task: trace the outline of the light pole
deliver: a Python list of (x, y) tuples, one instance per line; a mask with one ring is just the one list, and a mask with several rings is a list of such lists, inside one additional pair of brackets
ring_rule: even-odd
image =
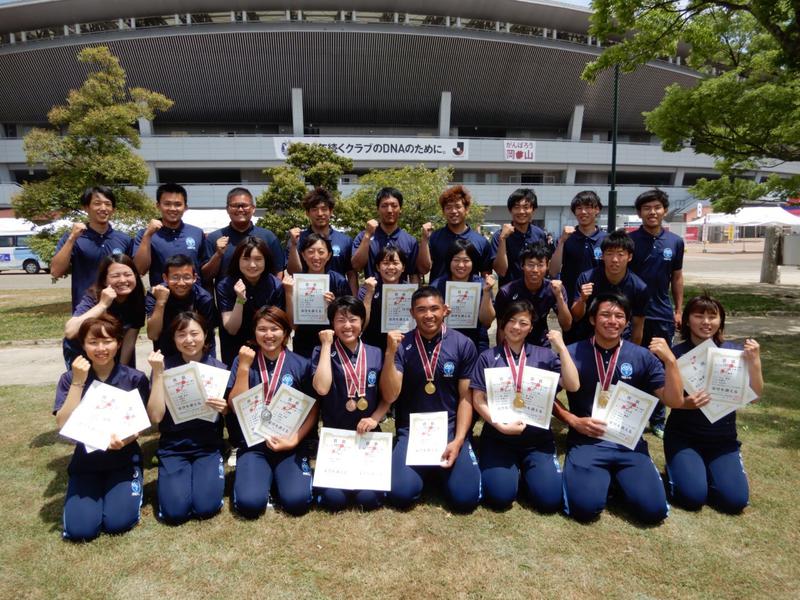
[(608, 221), (607, 230), (610, 232), (616, 229), (617, 196), (616, 183), (617, 132), (618, 130), (618, 106), (619, 84), (619, 64), (617, 63), (614, 68), (613, 113), (612, 111), (612, 153), (610, 183), (610, 188), (608, 198)]

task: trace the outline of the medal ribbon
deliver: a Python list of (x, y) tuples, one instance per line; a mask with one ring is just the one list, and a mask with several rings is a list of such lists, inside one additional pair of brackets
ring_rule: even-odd
[(520, 357), (518, 362), (515, 362), (511, 349), (507, 342), (504, 341), (504, 348), (506, 360), (511, 370), (512, 378), (514, 382), (515, 390), (518, 394), (522, 392), (522, 385), (524, 369), (526, 365), (526, 357), (524, 344), (520, 353)]
[(595, 339), (593, 336), (590, 340), (595, 353), (596, 371), (597, 369), (598, 378), (601, 385), (601, 390), (608, 391), (618, 359), (618, 358), (623, 342), (622, 340), (609, 361), (608, 369), (604, 368), (602, 355), (595, 345)]
[(280, 380), (280, 376), (284, 362), (285, 356), (285, 350), (281, 351), (276, 362), (275, 368), (271, 379), (269, 377), (264, 357), (260, 349), (257, 354), (259, 367), (261, 378), (263, 383), (268, 384), (264, 390), (264, 394), (266, 405), (269, 405), (277, 389)]
[(427, 357), (427, 356), (419, 329), (415, 329), (415, 342), (422, 364), (427, 382), (433, 382), (435, 371), (437, 365), (442, 343), (446, 330), (446, 325), (442, 323), (441, 338), (433, 350), (430, 362)]
[(334, 342), (338, 354), (339, 360), (342, 366), (349, 397), (365, 397), (366, 393), (366, 356), (363, 343), (359, 342), (359, 346), (356, 355), (356, 366), (354, 368), (344, 348), (337, 337)]

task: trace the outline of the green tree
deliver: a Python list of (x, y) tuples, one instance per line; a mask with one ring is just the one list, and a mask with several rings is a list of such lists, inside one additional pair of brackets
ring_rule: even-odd
[(338, 155), (333, 151), (319, 144), (291, 143), (287, 149), (286, 165), (266, 169), (262, 172), (270, 178), (270, 186), (257, 199), (257, 206), (268, 210), (259, 220), (257, 225), (270, 229), (282, 238), (288, 230), (294, 227), (303, 227), (308, 221), (300, 202), (310, 186), (327, 188), (337, 199), (339, 196), (338, 183), (342, 175), (352, 169), (352, 160)]
[[(78, 55), (78, 60), (90, 66), (91, 71), (79, 89), (70, 91), (66, 104), (53, 107), (47, 116), (52, 128), (45, 129), (35, 128), (26, 136), (23, 143), (28, 163), (32, 166), (44, 166), (49, 176), (43, 181), (23, 183), (21, 192), (11, 200), (16, 215), (37, 222), (50, 222), (57, 218), (81, 219), (80, 196), (85, 188), (94, 185), (106, 185), (114, 189), (117, 202), (114, 224), (128, 230), (134, 229), (155, 214), (153, 203), (141, 189), (149, 177), (145, 161), (133, 150), (140, 147), (140, 137), (135, 125), (140, 118), (152, 120), (156, 111), (168, 110), (174, 103), (161, 94), (140, 88), (126, 88), (126, 73), (106, 46), (84, 48)], [(51, 231), (35, 237), (32, 246), (46, 260), (52, 258), (59, 232)]]
[(594, 0), (591, 32), (602, 40), (619, 42), (606, 48), (598, 59), (587, 66), (583, 76), (592, 82), (602, 70), (619, 64), (622, 71), (632, 71), (648, 61), (677, 53), (679, 46), (689, 49), (687, 64), (704, 75), (694, 87), (686, 89), (676, 85), (669, 86), (660, 105), (645, 115), (647, 128), (661, 138), (664, 151), (679, 151), (689, 140), (697, 152), (715, 156), (723, 178), (713, 181), (702, 180), (691, 190), (696, 196), (713, 200), (715, 208), (730, 211), (746, 200), (769, 194), (784, 197), (800, 193), (800, 176), (786, 178), (771, 176), (761, 184), (743, 178), (746, 173), (800, 159), (800, 26), (797, 19), (798, 2), (793, 0), (610, 0)]

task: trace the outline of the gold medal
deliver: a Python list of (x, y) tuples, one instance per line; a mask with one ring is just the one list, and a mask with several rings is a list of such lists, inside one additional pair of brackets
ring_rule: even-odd
[(598, 406), (603, 409), (606, 408), (610, 399), (610, 392), (607, 390), (601, 390), (599, 394), (598, 401)]
[(524, 408), (525, 405), (521, 392), (516, 392), (515, 397), (513, 402), (513, 406), (516, 408)]
[(424, 388), (426, 393), (430, 395), (432, 395), (436, 392), (436, 388), (433, 382), (434, 381), (428, 381)]
[(359, 398), (357, 402), (357, 406), (358, 410), (363, 411), (367, 409), (368, 407), (368, 403), (366, 398), (362, 396), (362, 397)]
[(357, 408), (357, 404), (355, 400), (351, 398), (349, 398), (346, 403), (345, 405), (346, 409), (350, 412), (354, 412)]

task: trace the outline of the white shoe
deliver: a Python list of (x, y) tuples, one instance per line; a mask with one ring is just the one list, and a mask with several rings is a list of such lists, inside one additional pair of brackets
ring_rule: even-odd
[(227, 465), (232, 468), (236, 468), (237, 458), (237, 449), (233, 448), (231, 451), (229, 456), (227, 460)]

